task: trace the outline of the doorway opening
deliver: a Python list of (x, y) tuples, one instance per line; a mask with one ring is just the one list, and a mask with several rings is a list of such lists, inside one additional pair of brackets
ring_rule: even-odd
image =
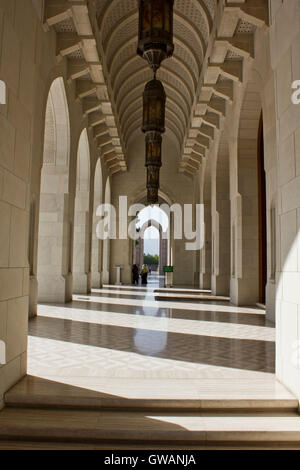
[(157, 272), (159, 275), (163, 275), (163, 267), (169, 264), (169, 248), (170, 244), (169, 223), (169, 217), (163, 210), (156, 206), (152, 207), (149, 206), (142, 210), (138, 215), (136, 222), (136, 229), (139, 234), (139, 238), (136, 242), (135, 257), (135, 262), (132, 264), (136, 264), (140, 267), (145, 264), (151, 267), (153, 271)]
[(160, 257), (160, 233), (158, 229), (151, 225), (144, 231), (144, 248), (143, 252), (144, 256), (144, 263), (148, 268), (150, 273), (159, 271)]

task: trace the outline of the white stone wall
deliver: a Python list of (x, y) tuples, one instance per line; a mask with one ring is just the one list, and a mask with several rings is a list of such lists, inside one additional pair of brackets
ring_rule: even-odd
[(271, 1), (271, 22), (270, 35), (271, 63), (275, 76), (275, 90), (277, 141), (276, 153), (278, 169), (277, 188), (277, 221), (278, 225), (277, 236), (276, 308), (277, 347), (276, 366), (278, 377), (300, 397), (300, 363), (299, 359), (300, 333), (300, 259), (299, 255), (300, 251), (300, 152), (300, 106), (292, 103), (291, 98), (292, 91), (291, 87), (292, 81), (300, 79), (300, 62), (299, 58), (300, 42), (300, 3), (296, 0), (283, 1)]
[(27, 255), (28, 239), (28, 220), (30, 197), (29, 193), (33, 104), (35, 85), (34, 79), (35, 73), (33, 44), (34, 44), (37, 25), (37, 18), (31, 2), (24, 2), (24, 6), (16, 9), (16, 1), (8, 2), (4, 0), (0, 2), (0, 79), (5, 82), (7, 89), (7, 100), (6, 105), (0, 105), (0, 217), (1, 221), (0, 240), (0, 339), (6, 343), (6, 365), (0, 367), (0, 408), (2, 403), (3, 393), (26, 372), (27, 322), (28, 314), (29, 272)]

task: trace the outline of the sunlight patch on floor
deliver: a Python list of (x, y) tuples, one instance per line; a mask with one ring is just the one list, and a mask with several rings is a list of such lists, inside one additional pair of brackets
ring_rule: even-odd
[(211, 321), (189, 320), (169, 318), (166, 313), (164, 317), (162, 313), (157, 316), (145, 316), (142, 311), (135, 315), (122, 313), (99, 311), (89, 311), (82, 309), (72, 309), (63, 307), (59, 307), (40, 305), (38, 309), (39, 315), (50, 318), (57, 318), (98, 325), (116, 326), (144, 330), (170, 332), (180, 334), (217, 337), (223, 338), (242, 339), (264, 341), (275, 342), (275, 337), (276, 333), (274, 328), (249, 325), (245, 325), (229, 323), (220, 323)]
[[(116, 377), (125, 379), (136, 378), (188, 378), (192, 379), (213, 377), (250, 378), (259, 378), (274, 375), (267, 373), (209, 365), (148, 356), (132, 352), (126, 352), (48, 339), (29, 336), (28, 341), (28, 374), (43, 378), (60, 377), (69, 377), (72, 385), (76, 385), (76, 377), (93, 377), (112, 378)], [(157, 349), (161, 346), (156, 344)]]

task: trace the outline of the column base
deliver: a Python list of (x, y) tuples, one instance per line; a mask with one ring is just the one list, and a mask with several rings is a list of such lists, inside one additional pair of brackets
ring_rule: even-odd
[(195, 289), (199, 289), (200, 287), (200, 273), (198, 272), (194, 272), (194, 287)]
[(65, 276), (53, 276), (45, 274), (38, 276), (38, 301), (46, 303), (66, 303), (72, 301), (72, 274), (70, 273)]
[(212, 294), (216, 296), (229, 296), (230, 294), (230, 276), (228, 275), (221, 275), (217, 276), (213, 275), (211, 281), (212, 290)]
[(230, 282), (230, 292), (231, 302), (238, 306), (245, 306), (254, 305), (259, 302), (258, 287), (258, 279), (240, 279), (232, 278)]
[(105, 284), (109, 284), (110, 280), (110, 275), (109, 271), (105, 271), (107, 270), (103, 271), (102, 278), (102, 283)]
[(101, 289), (102, 287), (102, 273), (96, 272), (92, 272), (91, 275), (91, 288), (94, 289)]
[(276, 283), (271, 281), (269, 281), (266, 286), (266, 318), (274, 323), (276, 323)]
[(38, 293), (38, 282), (36, 276), (30, 276), (29, 283), (29, 318), (33, 318), (33, 317), (37, 316)]
[(209, 273), (200, 273), (200, 288), (204, 290), (211, 290), (211, 274)]
[(73, 293), (76, 294), (83, 295), (87, 295), (90, 291), (90, 278), (89, 274), (83, 273), (73, 273)]

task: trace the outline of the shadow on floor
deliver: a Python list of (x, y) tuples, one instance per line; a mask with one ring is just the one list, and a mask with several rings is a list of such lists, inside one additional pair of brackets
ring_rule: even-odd
[(221, 338), (150, 330), (136, 329), (119, 326), (99, 325), (76, 321), (39, 316), (29, 322), (29, 335), (38, 337), (113, 350), (159, 358), (180, 361), (232, 368), (273, 373), (275, 369), (275, 343), (262, 341)]
[[(252, 314), (221, 311), (214, 311), (212, 303), (212, 309), (203, 311), (199, 310), (191, 310), (167, 308), (160, 308), (159, 310), (163, 315), (164, 317), (178, 319), (224, 323), (259, 326), (274, 328), (274, 324), (267, 319), (265, 315), (259, 314)], [(77, 300), (66, 304), (59, 304), (49, 303), (39, 304), (51, 307), (78, 309), (92, 311), (102, 311), (132, 315), (136, 315), (136, 307), (122, 303), (116, 304), (102, 303), (100, 304), (96, 302), (81, 300)], [(153, 307), (143, 306), (143, 311), (150, 316), (153, 311)]]

